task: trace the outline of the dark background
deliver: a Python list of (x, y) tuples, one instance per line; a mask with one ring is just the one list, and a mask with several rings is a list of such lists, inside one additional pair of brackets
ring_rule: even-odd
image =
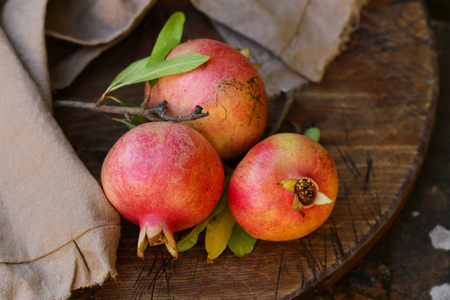
[[(431, 299), (430, 292), (432, 287), (450, 283), (450, 251), (433, 248), (429, 234), (438, 224), (450, 230), (450, 207), (448, 199), (450, 195), (450, 0), (425, 0), (430, 18), (430, 25), (434, 33), (439, 69), (439, 95), (437, 111), (434, 128), (426, 158), (414, 189), (406, 205), (388, 232), (368, 254), (348, 273), (341, 279), (324, 292), (318, 295), (315, 300), (348, 299)], [(450, 294), (443, 299), (450, 299)]]

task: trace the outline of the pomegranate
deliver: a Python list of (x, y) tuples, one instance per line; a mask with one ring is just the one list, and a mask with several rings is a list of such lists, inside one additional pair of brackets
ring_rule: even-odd
[(162, 122), (152, 122), (135, 127), (122, 136), (110, 150), (103, 164), (101, 172), (101, 180), (105, 194), (111, 203), (124, 218), (140, 227), (137, 255), (144, 258), (144, 252), (148, 244), (152, 246), (164, 243), (169, 251), (175, 258), (178, 256), (173, 233), (193, 226), (205, 219), (215, 207), (220, 198), (224, 184), (224, 169), (220, 158), (215, 150), (201, 134), (188, 126), (176, 123)]
[(303, 135), (291, 133), (281, 133), (269, 137), (255, 145), (240, 162), (231, 176), (227, 190), (230, 209), (235, 219), (245, 231), (254, 237), (262, 240), (281, 241), (296, 239), (305, 236), (319, 227), (331, 214), (338, 193), (338, 180), (337, 171), (333, 160), (328, 152), (319, 144), (313, 140)]
[[(198, 53), (210, 56), (209, 60), (201, 66), (189, 72), (159, 78), (152, 90), (149, 105), (154, 106), (164, 100), (168, 100), (168, 115), (188, 115), (195, 105), (200, 105), (204, 110), (209, 112), (209, 117), (185, 122), (204, 135), (217, 151), (223, 160), (230, 160), (243, 154), (261, 139), (267, 122), (267, 100), (263, 82), (257, 71), (244, 55), (237, 50), (223, 43), (208, 39), (198, 39), (188, 41), (177, 46), (169, 54), (167, 59), (184, 53)], [(150, 91), (147, 83), (146, 88), (146, 95)]]

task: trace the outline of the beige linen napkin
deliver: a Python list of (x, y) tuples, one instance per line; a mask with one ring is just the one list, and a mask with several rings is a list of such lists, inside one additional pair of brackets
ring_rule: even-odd
[[(59, 299), (69, 297), (71, 290), (103, 283), (106, 278), (116, 274), (115, 262), (120, 233), (120, 218), (105, 197), (99, 185), (79, 159), (51, 114), (51, 90), (45, 45), (44, 26), (46, 17), (52, 33), (81, 45), (62, 62), (66, 85), (94, 57), (128, 33), (154, 2), (150, 0), (96, 1), (52, 1), (47, 5), (47, 0), (10, 0), (2, 3), (0, 25), (0, 102), (2, 113), (0, 119), (0, 293), (0, 299)], [(102, 47), (92, 52), (89, 47)], [(67, 10), (57, 6), (68, 5)]]
[(282, 1), (262, 0), (190, 0), (194, 5), (214, 20), (216, 27), (226, 42), (238, 48), (250, 48), (253, 60), (261, 65), (259, 71), (265, 83), (269, 97), (274, 96), (281, 90), (290, 90), (309, 81), (318, 82), (323, 78), (326, 67), (340, 52), (359, 17), (361, 8), (368, 0), (286, 0)]
[[(52, 62), (50, 69), (51, 84), (54, 89), (61, 89), (67, 87), (81, 72), (86, 66), (90, 62), (104, 51), (112, 46), (126, 36), (142, 18), (145, 14), (156, 2), (156, 0), (86, 0), (82, 1), (78, 0), (52, 0), (48, 3), (46, 23), (46, 33), (50, 36), (73, 43), (66, 46), (69, 50), (64, 57), (59, 58), (56, 62)], [(69, 19), (66, 14), (60, 12), (70, 12)], [(77, 47), (73, 47), (74, 44), (83, 46)], [(62, 43), (57, 45), (61, 47)]]

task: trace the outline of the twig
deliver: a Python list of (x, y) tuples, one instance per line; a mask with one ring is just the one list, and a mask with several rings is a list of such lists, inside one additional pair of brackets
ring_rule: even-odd
[(157, 105), (153, 107), (146, 108), (138, 107), (127, 107), (103, 105), (98, 106), (98, 103), (89, 103), (76, 101), (66, 100), (59, 100), (54, 102), (54, 105), (58, 107), (68, 107), (86, 109), (96, 112), (99, 112), (115, 114), (128, 115), (134, 115), (143, 117), (150, 121), (165, 121), (180, 122), (184, 121), (195, 120), (209, 115), (209, 112), (202, 112), (203, 108), (197, 105), (194, 111), (190, 114), (182, 117), (178, 116), (174, 117), (166, 115), (165, 109), (167, 109), (167, 101), (163, 101)]
[(128, 122), (132, 123), (132, 121), (130, 117), (130, 115), (128, 111), (127, 110), (124, 114), (125, 117)]
[(294, 92), (295, 91), (292, 90), (285, 92), (286, 96), (287, 99), (285, 103), (282, 111), (277, 121), (272, 127), (268, 134), (268, 136), (270, 136), (277, 133), (285, 119), (294, 101)]
[(105, 92), (97, 101), (95, 105), (98, 107), (103, 105), (107, 98), (107, 93)]
[(141, 105), (141, 107), (145, 109), (146, 107), (147, 109), (150, 99), (151, 91), (149, 91), (147, 95), (146, 95), (144, 100)]

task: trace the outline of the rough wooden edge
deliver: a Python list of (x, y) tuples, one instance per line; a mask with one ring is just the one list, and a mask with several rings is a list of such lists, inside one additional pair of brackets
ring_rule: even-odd
[(377, 222), (362, 239), (360, 244), (355, 249), (351, 249), (326, 271), (321, 273), (316, 280), (312, 280), (305, 285), (290, 294), (286, 295), (281, 299), (311, 299), (320, 292), (323, 291), (341, 278), (349, 271), (370, 251), (389, 229), (405, 205), (409, 197), (412, 192), (423, 165), (430, 142), (435, 121), (439, 91), (439, 71), (434, 33), (431, 28), (430, 21), (424, 0), (419, 0), (426, 17), (428, 33), (430, 37), (431, 41), (430, 49), (432, 53), (432, 68), (435, 75), (436, 81), (433, 87), (429, 110), (426, 119), (424, 130), (416, 157), (415, 157), (410, 171), (405, 178), (404, 183), (390, 206)]

